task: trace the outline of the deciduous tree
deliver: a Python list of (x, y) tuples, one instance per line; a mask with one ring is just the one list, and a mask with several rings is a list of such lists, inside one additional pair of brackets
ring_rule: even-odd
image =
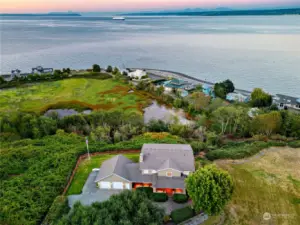
[(189, 196), (193, 199), (193, 206), (197, 212), (203, 210), (210, 215), (216, 214), (220, 212), (231, 198), (233, 191), (233, 182), (230, 176), (226, 171), (219, 169), (214, 165), (208, 165), (198, 170), (186, 179), (186, 185)]
[(101, 70), (100, 66), (98, 64), (94, 64), (92, 69), (94, 73), (95, 72), (100, 72)]
[(268, 107), (272, 105), (272, 96), (265, 92), (261, 89), (260, 88), (255, 88), (251, 94), (251, 105), (254, 107)]

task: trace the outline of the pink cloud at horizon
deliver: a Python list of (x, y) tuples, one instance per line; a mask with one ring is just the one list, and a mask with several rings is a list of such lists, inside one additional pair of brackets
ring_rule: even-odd
[(281, 6), (300, 5), (299, 0), (1, 0), (0, 8), (0, 12), (5, 13), (39, 12), (60, 11), (67, 11), (69, 10), (81, 12), (94, 11), (122, 11), (156, 9), (182, 8), (193, 7), (201, 7), (205, 8), (214, 7), (257, 7), (262, 5), (265, 6)]

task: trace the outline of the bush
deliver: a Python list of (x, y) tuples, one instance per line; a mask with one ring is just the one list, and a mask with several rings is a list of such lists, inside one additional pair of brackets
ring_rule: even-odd
[(209, 160), (224, 159), (239, 159), (251, 156), (257, 153), (263, 149), (272, 146), (266, 142), (254, 142), (252, 143), (241, 143), (235, 146), (225, 146), (219, 149), (213, 150), (207, 153), (206, 156)]
[(168, 197), (166, 193), (152, 193), (151, 198), (153, 201), (158, 202), (166, 202), (168, 199)]
[(283, 136), (279, 134), (274, 134), (276, 135), (271, 135), (270, 139), (272, 140), (281, 141), (287, 141), (287, 137)]
[(194, 141), (190, 143), (191, 146), (193, 150), (194, 154), (196, 154), (207, 149), (207, 145), (203, 142), (199, 141)]
[(165, 215), (163, 220), (164, 222), (165, 223), (166, 223), (170, 221), (170, 216), (169, 215)]
[(289, 147), (296, 148), (300, 148), (300, 140), (296, 141), (290, 142), (288, 144)]
[(267, 142), (268, 141), (268, 137), (266, 135), (258, 134), (256, 135), (255, 135), (251, 138), (255, 141), (262, 141)]
[(173, 197), (173, 201), (177, 203), (184, 203), (188, 201), (188, 196), (184, 194), (174, 194)]
[(153, 193), (153, 188), (151, 187), (138, 187), (140, 188), (136, 188), (136, 191), (145, 193), (148, 197), (149, 199)]
[(194, 211), (188, 206), (187, 207), (175, 210), (171, 212), (171, 217), (174, 223), (178, 224), (179, 223), (191, 218), (195, 215)]

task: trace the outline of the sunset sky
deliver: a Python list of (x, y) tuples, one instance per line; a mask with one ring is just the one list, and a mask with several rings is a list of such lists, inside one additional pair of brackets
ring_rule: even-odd
[(0, 13), (17, 13), (40, 12), (66, 11), (70, 10), (78, 12), (99, 11), (133, 11), (142, 10), (165, 9), (185, 8), (192, 7), (199, 7), (203, 8), (218, 7), (248, 8), (267, 7), (281, 7), (300, 6), (300, 0), (0, 0)]

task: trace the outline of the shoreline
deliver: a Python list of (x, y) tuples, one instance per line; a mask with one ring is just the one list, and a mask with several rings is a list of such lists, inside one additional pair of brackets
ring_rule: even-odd
[[(206, 84), (210, 86), (213, 86), (215, 83), (190, 76), (186, 74), (178, 72), (167, 70), (156, 69), (144, 68), (129, 68), (127, 69), (134, 70), (138, 70), (136, 69), (145, 70), (150, 76), (152, 75), (163, 78), (167, 78), (171, 77), (179, 79), (185, 78), (183, 79), (186, 80), (192, 83), (197, 84)], [(252, 92), (247, 90), (239, 89), (235, 89), (236, 94), (237, 93), (240, 93), (245, 95), (250, 96)], [(274, 95), (272, 94), (272, 96), (276, 96)]]

